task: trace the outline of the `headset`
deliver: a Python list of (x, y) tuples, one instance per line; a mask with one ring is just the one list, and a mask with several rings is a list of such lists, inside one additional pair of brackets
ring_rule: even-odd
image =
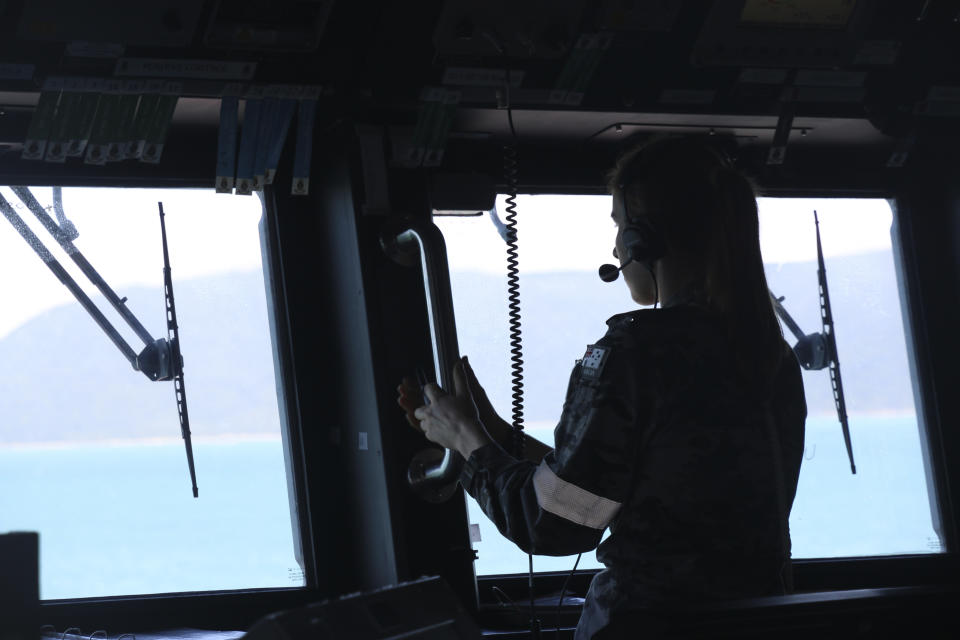
[(655, 272), (653, 266), (656, 260), (663, 258), (667, 254), (666, 245), (662, 236), (648, 216), (630, 217), (626, 193), (626, 181), (622, 179), (618, 186), (623, 205), (625, 224), (619, 232), (626, 254), (619, 267), (611, 264), (605, 264), (600, 267), (598, 273), (600, 278), (605, 282), (613, 282), (618, 278), (621, 270), (628, 264), (632, 262), (637, 262), (645, 266), (649, 272), (654, 285), (654, 306), (657, 306), (659, 299), (659, 289)]

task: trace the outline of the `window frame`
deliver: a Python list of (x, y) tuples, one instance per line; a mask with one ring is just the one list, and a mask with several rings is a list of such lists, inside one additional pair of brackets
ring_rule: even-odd
[[(268, 319), (277, 380), (278, 401), (288, 489), (294, 489), (290, 496), (291, 515), (297, 523), (294, 533), (303, 556), (304, 586), (214, 591), (191, 591), (62, 599), (44, 599), (40, 601), (40, 622), (58, 627), (145, 629), (173, 625), (245, 629), (267, 614), (316, 601), (320, 596), (313, 517), (310, 507), (306, 462), (310, 457), (303, 438), (290, 317), (281, 243), (282, 228), (274, 190), (268, 186), (261, 200), (263, 212), (259, 225), (261, 252), (268, 306)], [(11, 173), (4, 175), (7, 184), (26, 184), (32, 187), (172, 189), (210, 189), (209, 180), (193, 177), (151, 179), (118, 175), (98, 175), (94, 177), (36, 175)]]
[[(939, 434), (939, 414), (934, 387), (934, 373), (930, 363), (931, 335), (924, 314), (918, 267), (916, 242), (909, 216), (901, 213), (901, 196), (896, 189), (875, 187), (844, 188), (835, 186), (794, 186), (754, 184), (757, 198), (814, 198), (885, 199), (890, 204), (893, 215), (892, 232), (893, 250), (909, 360), (915, 388), (921, 392), (915, 396), (918, 422), (925, 458), (934, 484), (927, 489), (933, 492), (941, 524), (944, 550), (934, 554), (905, 554), (794, 560), (793, 564), (795, 591), (825, 591), (922, 584), (946, 584), (952, 582), (960, 566), (960, 556), (956, 548), (957, 524), (945, 491), (949, 486), (946, 470), (947, 455)], [(529, 601), (528, 573), (520, 572), (511, 574), (476, 575), (481, 619), (503, 608), (494, 592), (494, 587), (519, 605)], [(603, 189), (595, 186), (541, 185), (536, 188), (521, 188), (520, 193), (526, 195), (610, 195)], [(535, 592), (541, 596), (558, 593), (571, 572), (534, 572)], [(577, 570), (570, 579), (566, 592), (568, 596), (584, 597), (592, 579), (601, 569)], [(905, 302), (911, 303), (907, 309), (902, 308)]]
[[(280, 362), (288, 421), (283, 427), (290, 430), (300, 523), (300, 535), (304, 550), (306, 586), (301, 587), (143, 595), (42, 601), (41, 622), (59, 627), (71, 626), (145, 629), (157, 624), (244, 629), (266, 614), (314, 602), (333, 589), (319, 573), (318, 559), (313, 551), (324, 535), (313, 528), (308, 488), (316, 495), (323, 495), (323, 478), (309, 478), (304, 468), (308, 462), (322, 459), (318, 445), (303, 438), (293, 345), (296, 339), (287, 302), (289, 288), (296, 285), (284, 271), (283, 239), (294, 239), (295, 223), (281, 220), (274, 192), (266, 191), (262, 245), (271, 252), (264, 256), (265, 275), (269, 276), (275, 314), (275, 353)], [(937, 554), (794, 561), (796, 588), (803, 590), (827, 590), (951, 581), (960, 566), (951, 544), (944, 553)], [(910, 335), (920, 388), (925, 391), (917, 410), (927, 416), (940, 416), (930, 392), (933, 372), (929, 364), (929, 329), (919, 304), (911, 307)], [(159, 188), (209, 188), (208, 180), (196, 178), (145, 180), (114, 176), (87, 178), (71, 176), (56, 181), (62, 186), (97, 186)], [(481, 623), (492, 608), (496, 608), (491, 589), (494, 585), (519, 604), (527, 599), (527, 577), (524, 573), (477, 576)], [(904, 285), (910, 300), (922, 302), (916, 260), (916, 249), (907, 216), (895, 216), (899, 221)], [(889, 190), (864, 190), (759, 188), (759, 197), (876, 197), (899, 201)], [(547, 572), (534, 575), (537, 593), (558, 592), (569, 572)], [(603, 188), (566, 185), (557, 188), (523, 189), (523, 193), (576, 194), (604, 194)], [(597, 570), (577, 571), (568, 588), (568, 594), (582, 596)], [(939, 446), (930, 448), (935, 452), (934, 475), (940, 483), (946, 483), (943, 464), (948, 456)], [(50, 187), (50, 176), (8, 176), (19, 183)], [(954, 532), (956, 522), (941, 499), (940, 508), (946, 531)]]

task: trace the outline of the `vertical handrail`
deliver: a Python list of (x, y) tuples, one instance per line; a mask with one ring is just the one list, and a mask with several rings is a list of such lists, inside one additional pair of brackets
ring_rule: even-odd
[[(412, 255), (415, 251), (419, 256), (425, 291), (436, 379), (441, 388), (449, 392), (455, 390), (452, 375), (453, 369), (459, 359), (459, 352), (445, 244), (442, 234), (436, 226), (427, 221), (407, 221), (399, 232), (392, 236), (386, 250), (398, 254)], [(456, 483), (463, 466), (463, 459), (458, 452), (446, 448), (442, 459), (437, 464), (415, 458), (408, 470), (408, 481), (411, 487), (419, 492), (437, 490)]]

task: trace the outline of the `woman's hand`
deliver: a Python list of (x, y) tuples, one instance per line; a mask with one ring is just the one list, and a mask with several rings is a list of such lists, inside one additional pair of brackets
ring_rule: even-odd
[(410, 408), (419, 403), (413, 401), (417, 394), (411, 380), (405, 379), (398, 389), (400, 395), (398, 402), (407, 412), (407, 421), (420, 429), (429, 440), (446, 448), (458, 451), (465, 459), (469, 458), (473, 451), (491, 441), (478, 419), (476, 407), (471, 397), (462, 359), (454, 368), (453, 375), (455, 391), (453, 395), (447, 394), (435, 384), (429, 383), (423, 388), (429, 404), (414, 408), (411, 417)]
[(467, 386), (476, 407), (478, 416), (482, 425), (493, 439), (503, 444), (502, 439), (508, 438), (511, 429), (510, 424), (501, 418), (494, 409), (484, 389), (478, 380), (467, 358), (462, 359), (463, 370), (467, 381)]

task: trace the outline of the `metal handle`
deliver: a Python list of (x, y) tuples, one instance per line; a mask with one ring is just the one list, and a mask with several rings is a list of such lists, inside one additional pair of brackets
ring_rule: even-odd
[[(385, 252), (398, 262), (412, 266), (418, 254), (425, 289), (436, 379), (444, 390), (453, 391), (452, 371), (459, 358), (459, 352), (445, 245), (442, 234), (436, 226), (426, 221), (405, 221), (399, 232), (389, 234), (381, 239)], [(426, 499), (439, 502), (447, 499), (452, 495), (465, 461), (458, 452), (446, 448), (440, 461), (432, 460), (433, 456), (421, 454), (415, 457), (408, 469), (407, 479), (412, 489)]]

